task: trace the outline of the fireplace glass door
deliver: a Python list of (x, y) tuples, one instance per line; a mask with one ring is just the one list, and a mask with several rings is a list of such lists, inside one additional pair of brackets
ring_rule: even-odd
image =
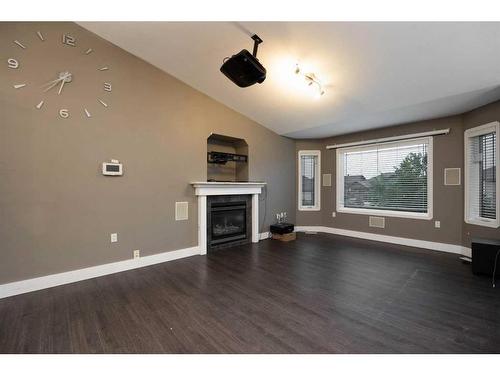
[(246, 202), (231, 202), (229, 203), (213, 203), (211, 209), (211, 244), (220, 244), (226, 242), (240, 240), (246, 238)]

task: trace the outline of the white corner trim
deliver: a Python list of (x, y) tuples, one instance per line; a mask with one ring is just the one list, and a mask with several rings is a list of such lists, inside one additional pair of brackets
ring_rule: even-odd
[(259, 241), (259, 195), (257, 194), (253, 194), (251, 200), (252, 198), (251, 217), (252, 222), (251, 225), (251, 242), (254, 243), (258, 243)]
[(426, 249), (451, 253), (463, 255), (471, 257), (471, 249), (465, 246), (429, 241), (391, 236), (357, 231), (321, 226), (297, 226), (294, 231), (301, 232), (307, 232), (307, 231), (327, 233), (376, 241)]
[(262, 240), (267, 239), (271, 237), (271, 233), (269, 232), (262, 232), (264, 233), (259, 233), (259, 240)]
[(130, 259), (81, 269), (55, 274), (4, 284), (0, 285), (0, 298), (2, 298), (71, 283), (116, 273), (152, 265), (200, 254), (199, 246), (165, 252), (135, 259)]

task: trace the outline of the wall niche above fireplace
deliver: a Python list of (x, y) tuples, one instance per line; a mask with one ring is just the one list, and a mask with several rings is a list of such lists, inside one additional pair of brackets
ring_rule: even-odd
[[(207, 139), (207, 181), (247, 182), (249, 177), (248, 168), (248, 145), (244, 139), (217, 134), (211, 134)], [(225, 161), (224, 158), (229, 159), (229, 161)]]

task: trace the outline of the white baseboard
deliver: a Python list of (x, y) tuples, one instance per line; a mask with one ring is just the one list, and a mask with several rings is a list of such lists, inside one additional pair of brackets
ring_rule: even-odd
[(259, 233), (259, 240), (262, 240), (267, 239), (271, 237), (271, 233), (269, 232), (262, 232), (264, 233)]
[(132, 259), (90, 267), (36, 278), (0, 285), (0, 298), (2, 298), (57, 286), (93, 278), (161, 263), (200, 254), (200, 250), (198, 246), (193, 247), (166, 252), (143, 257), (136, 259)]
[(294, 231), (301, 232), (305, 232), (310, 231), (327, 233), (364, 239), (401, 245), (421, 248), (458, 254), (462, 255), (471, 256), (471, 249), (460, 245), (449, 244), (422, 240), (391, 236), (371, 233), (348, 230), (344, 229), (321, 226), (297, 226)]

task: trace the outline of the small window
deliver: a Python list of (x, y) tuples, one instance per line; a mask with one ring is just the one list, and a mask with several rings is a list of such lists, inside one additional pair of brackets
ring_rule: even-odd
[(465, 130), (465, 182), (466, 186), (465, 193), (465, 222), (472, 224), (497, 228), (500, 226), (499, 214), (499, 200), (498, 196), (499, 184), (497, 178), (499, 166), (498, 159), (498, 152), (499, 142), (498, 138), (499, 126), (498, 121), (471, 129)]
[(432, 219), (432, 137), (427, 137), (395, 142), (378, 143), (370, 145), (337, 149), (337, 211), (356, 214), (388, 216), (408, 218)]
[(320, 151), (318, 150), (309, 150), (305, 151), (299, 151), (298, 158), (299, 173), (298, 174), (299, 179), (298, 188), (299, 194), (298, 205), (299, 209), (304, 211), (308, 210), (315, 211), (320, 210)]

